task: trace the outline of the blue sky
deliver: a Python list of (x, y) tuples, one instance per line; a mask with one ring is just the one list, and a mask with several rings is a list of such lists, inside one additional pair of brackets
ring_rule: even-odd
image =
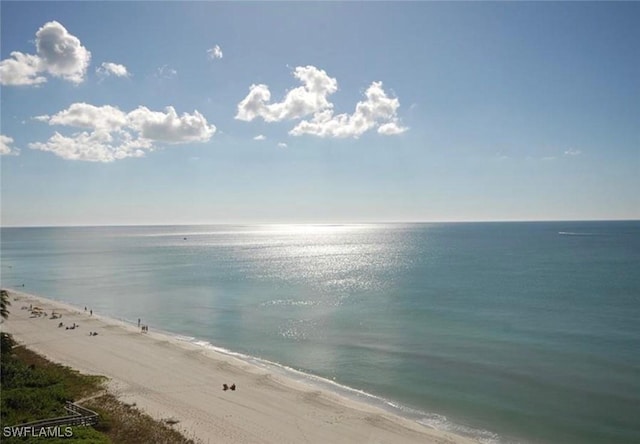
[(80, 225), (208, 223), (338, 223), (345, 222), (594, 219), (640, 219), (640, 7), (638, 3), (560, 3), (282, 2), (239, 3), (201, 2), (1, 2), (1, 119), (2, 225)]

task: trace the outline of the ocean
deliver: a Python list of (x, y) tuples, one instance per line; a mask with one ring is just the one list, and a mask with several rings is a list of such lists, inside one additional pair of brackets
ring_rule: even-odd
[(640, 443), (640, 222), (516, 222), (334, 225), (261, 225), (11, 228), (1, 229), (1, 285), (93, 309), (96, 313), (136, 323), (139, 317), (154, 330), (161, 330), (379, 406), (430, 426), (479, 438), (483, 443), (572, 444)]

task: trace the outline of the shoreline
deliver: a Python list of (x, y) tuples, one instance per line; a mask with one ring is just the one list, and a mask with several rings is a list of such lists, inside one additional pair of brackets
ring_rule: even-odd
[[(2, 330), (12, 334), (18, 342), (52, 360), (89, 374), (103, 375), (109, 378), (107, 388), (123, 402), (134, 403), (143, 411), (157, 420), (172, 418), (179, 421), (176, 427), (186, 436), (204, 442), (334, 442), (338, 443), (363, 442), (466, 444), (480, 442), (471, 438), (436, 429), (396, 414), (380, 406), (322, 387), (322, 382), (314, 384), (304, 377), (320, 378), (302, 373), (299, 380), (284, 373), (292, 369), (252, 357), (241, 358), (205, 342), (155, 331), (143, 334), (139, 328), (124, 321), (85, 312), (79, 307), (8, 288), (12, 302), (10, 318), (2, 324)], [(30, 317), (30, 312), (20, 308), (35, 303), (49, 313), (54, 308), (63, 318), (53, 320), (48, 317)], [(79, 325), (78, 329), (70, 330), (57, 327), (59, 322)], [(237, 391), (223, 391), (222, 383), (237, 384)], [(387, 400), (364, 393), (382, 403)], [(89, 336), (90, 331), (97, 331), (99, 336)], [(275, 371), (278, 366), (284, 371)]]

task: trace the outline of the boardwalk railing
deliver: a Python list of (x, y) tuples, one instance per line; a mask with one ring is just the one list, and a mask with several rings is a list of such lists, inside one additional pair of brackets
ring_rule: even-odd
[(30, 422), (12, 426), (12, 428), (29, 428), (36, 432), (43, 428), (53, 427), (68, 426), (72, 427), (79, 426), (92, 426), (97, 424), (98, 422), (99, 415), (95, 412), (73, 403), (67, 402), (64, 408), (71, 414), (67, 416), (47, 419)]

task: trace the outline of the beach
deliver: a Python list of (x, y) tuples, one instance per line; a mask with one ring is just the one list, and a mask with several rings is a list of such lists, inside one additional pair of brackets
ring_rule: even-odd
[[(316, 443), (325, 442), (418, 443), (459, 444), (476, 442), (467, 438), (432, 429), (377, 408), (268, 371), (241, 360), (153, 330), (143, 334), (137, 326), (101, 316), (97, 313), (41, 297), (10, 290), (11, 306), (9, 319), (2, 324), (2, 330), (12, 334), (19, 343), (55, 362), (66, 365), (85, 373), (109, 377), (107, 388), (124, 402), (131, 403), (158, 420), (172, 419), (179, 421), (176, 426), (186, 436), (203, 443)], [(33, 316), (28, 306), (41, 308), (48, 316)], [(223, 384), (236, 385), (236, 390), (223, 390)], [(50, 319), (52, 310), (63, 317)], [(76, 329), (65, 328), (76, 323)]]

